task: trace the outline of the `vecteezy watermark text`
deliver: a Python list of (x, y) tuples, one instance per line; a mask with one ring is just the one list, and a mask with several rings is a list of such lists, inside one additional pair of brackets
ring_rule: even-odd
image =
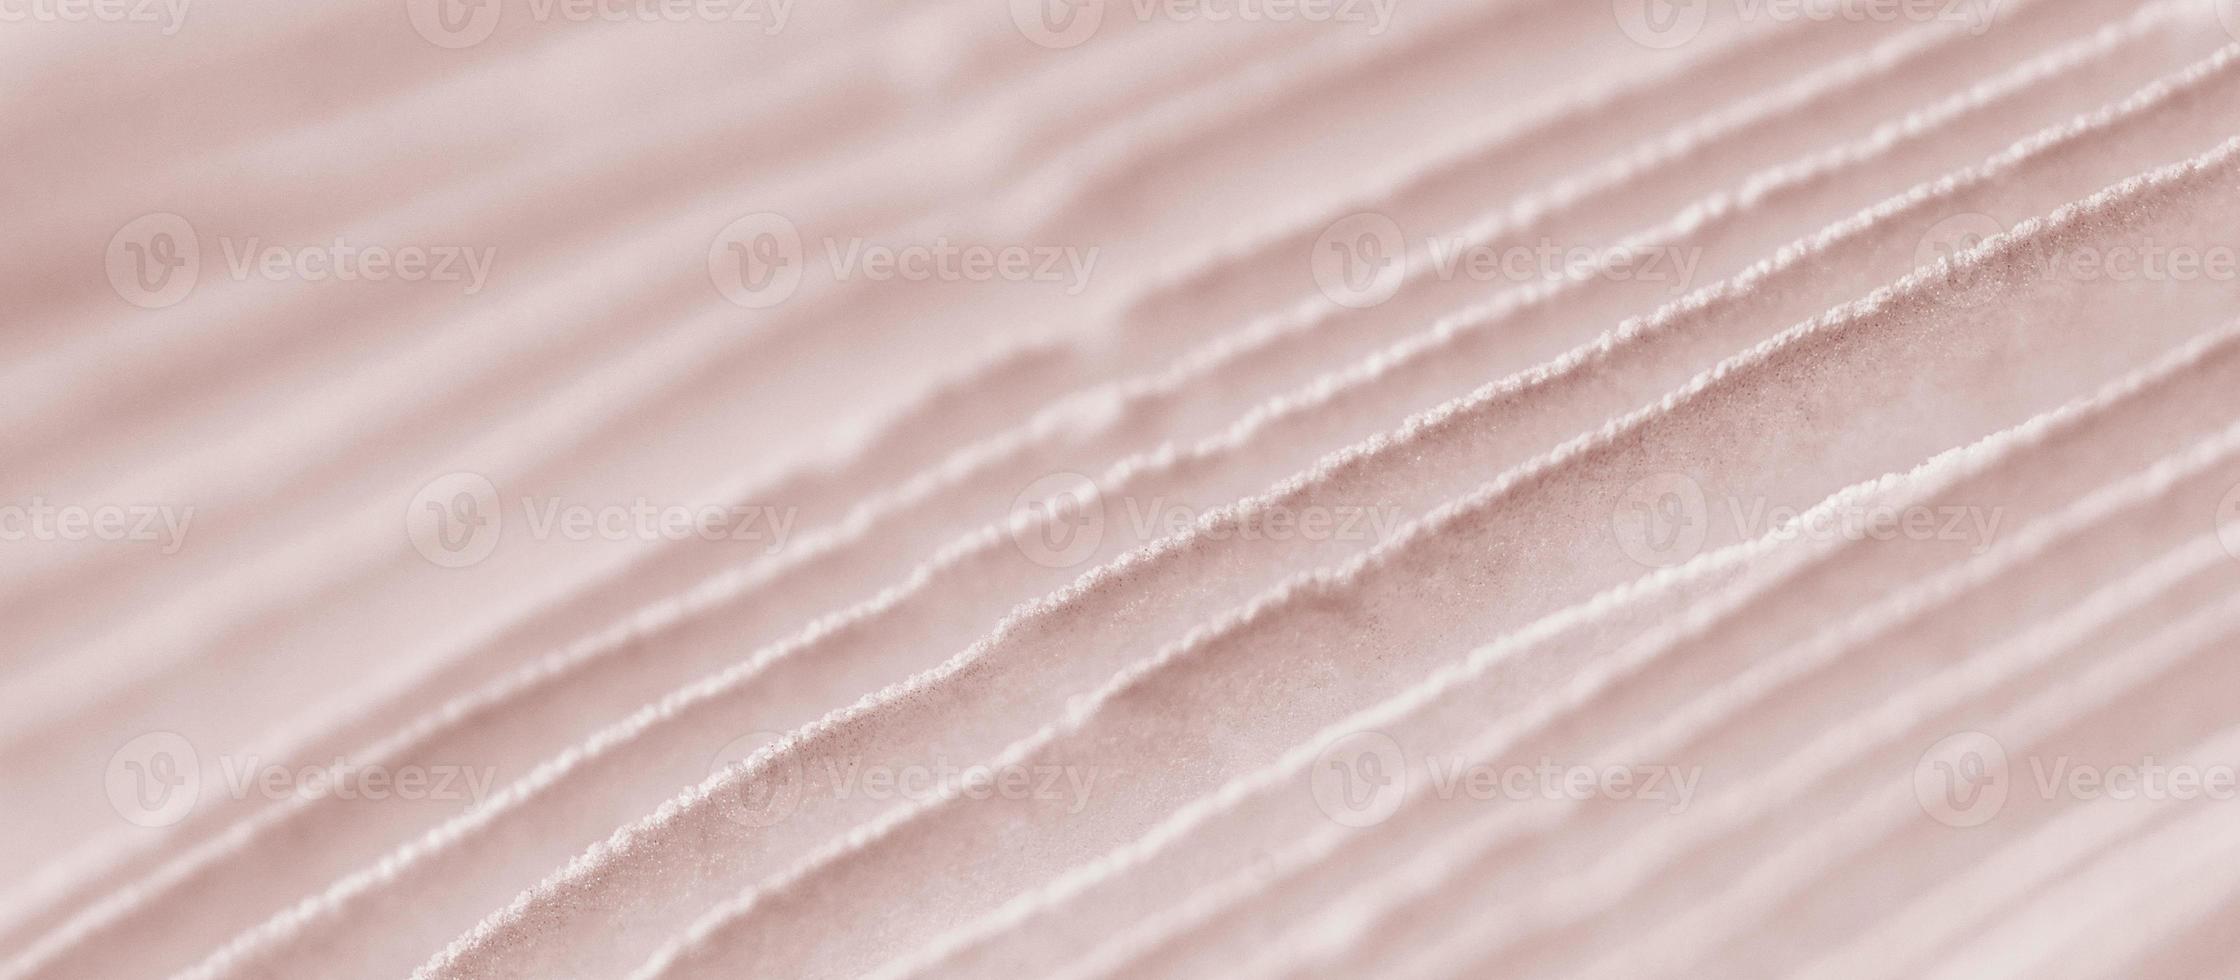
[[(458, 245), (395, 245), (355, 242), (339, 236), (326, 243), (280, 244), (253, 237), (218, 236), (220, 270), (234, 282), (424, 282), (456, 284), (464, 296), (482, 292), (494, 264), (495, 248)], [(112, 236), (105, 254), (106, 275), (118, 296), (136, 306), (152, 309), (168, 307), (187, 299), (202, 278), (206, 264), (202, 237), (188, 220), (173, 213), (152, 213), (131, 221)]]
[(728, 785), (718, 788), (718, 802), (728, 819), (763, 828), (784, 821), (798, 809), (806, 785), (814, 784), (837, 800), (861, 799), (877, 802), (919, 803), (940, 799), (945, 793), (967, 801), (1008, 800), (1054, 804), (1068, 814), (1081, 814), (1108, 773), (1099, 765), (1050, 762), (960, 762), (938, 752), (930, 762), (875, 763), (853, 755), (828, 755), (804, 749), (770, 757), (759, 769), (752, 765), (757, 751), (779, 740), (779, 734), (763, 730), (732, 740), (713, 755), (707, 771), (714, 776), (737, 772)]
[(818, 262), (834, 281), (979, 283), (994, 282), (1023, 283), (1052, 288), (1067, 296), (1078, 296), (1088, 285), (1102, 250), (1095, 246), (970, 242), (938, 236), (929, 241), (890, 242), (854, 237), (825, 237), (814, 251), (806, 250), (797, 225), (781, 214), (763, 212), (739, 217), (715, 235), (707, 254), (708, 274), (720, 295), (744, 308), (768, 308), (787, 301), (800, 286), (808, 262)]
[(1357, 26), (1367, 36), (1380, 36), (1389, 29), (1398, 0), (1009, 0), (1012, 19), (1020, 33), (1035, 44), (1052, 49), (1069, 49), (1088, 41), (1111, 15), (1128, 16), (1140, 23), (1159, 21), (1179, 23), (1306, 23)]
[(0, 542), (55, 541), (143, 542), (156, 544), (162, 555), (173, 555), (181, 549), (196, 512), (192, 506), (176, 507), (164, 504), (106, 504), (102, 505), (56, 504), (36, 495), (27, 502), (0, 503)]
[(1763, 496), (1723, 495), (1714, 500), (1697, 480), (1683, 473), (1663, 472), (1645, 477), (1625, 488), (1612, 510), (1612, 528), (1618, 544), (1627, 557), (1648, 568), (1666, 568), (1686, 563), (1702, 551), (1714, 529), (1723, 526), (1739, 542), (1770, 536), (1775, 540), (1949, 541), (1966, 544), (1977, 555), (1991, 546), (2004, 519), (2003, 507), (1962, 504), (1898, 504), (1885, 501), (1829, 502), (1810, 508), (1773, 503)]
[(639, 497), (625, 501), (593, 504), (546, 496), (518, 496), (519, 517), (510, 523), (495, 483), (478, 474), (458, 471), (430, 481), (410, 500), (405, 517), (407, 534), (415, 549), (430, 562), (449, 569), (478, 565), (495, 551), (509, 524), (524, 530), (529, 540), (583, 542), (667, 541), (748, 542), (759, 544), (766, 555), (782, 549), (789, 538), (797, 513), (797, 507), (754, 504), (665, 504)]
[(2016, 792), (2034, 793), (2039, 800), (2146, 802), (2205, 800), (2224, 802), (2240, 798), (2240, 768), (2230, 763), (2162, 760), (2151, 756), (2108, 765), (2080, 762), (2065, 754), (2031, 754), (2019, 770), (1999, 739), (1979, 730), (1949, 734), (1930, 746), (1917, 761), (1912, 777), (1916, 796), (1924, 812), (1939, 823), (1962, 828), (1982, 825), (1997, 817)]
[[(757, 26), (766, 35), (775, 35), (785, 30), (795, 0), (526, 0), (528, 18), (536, 24), (554, 23), (744, 24)], [(494, 34), (504, 15), (505, 0), (406, 0), (407, 15), (415, 31), (431, 44), (448, 49), (462, 49), (482, 43)]]
[(1096, 553), (1112, 520), (1123, 520), (1134, 542), (1148, 541), (1193, 532), (1208, 540), (1283, 541), (1385, 541), (1404, 519), (1401, 511), (1394, 505), (1314, 502), (1277, 502), (1230, 511), (1208, 522), (1209, 511), (1163, 495), (1107, 494), (1088, 476), (1063, 471), (1036, 479), (1014, 496), (1008, 529), (1014, 544), (1032, 562), (1051, 568), (1077, 567)]
[(0, 0), (0, 24), (60, 24), (64, 25), (105, 24), (153, 25), (160, 36), (173, 37), (183, 26), (192, 0)]
[[(2045, 236), (2030, 236), (2020, 242), (2019, 260), (2026, 275), (2039, 282), (2106, 283), (2232, 283), (2240, 280), (2240, 245), (2208, 241), (2160, 241), (2150, 238), (2107, 246)], [(1990, 266), (1962, 257), (2011, 230), (2006, 221), (1978, 211), (1947, 215), (1931, 226), (1916, 244), (1915, 265), (1925, 268), (1946, 261), (1950, 287), (1939, 294), (1950, 304), (1979, 305), (1997, 295), (1997, 284)]]
[[(1421, 238), (1420, 245), (1428, 275), (1437, 280), (1513, 285), (1586, 280), (1661, 284), (1667, 296), (1685, 293), (1693, 281), (1702, 257), (1701, 248), (1674, 244), (1623, 243), (1606, 247), (1566, 243), (1543, 237), (1528, 240), (1449, 234)], [(1332, 302), (1353, 309), (1373, 308), (1394, 296), (1408, 279), (1409, 239), (1395, 220), (1378, 212), (1360, 212), (1335, 221), (1314, 241), (1308, 263), (1319, 291)]]
[(448, 800), (475, 802), (487, 799), (496, 779), (496, 767), (448, 764), (395, 766), (354, 762), (340, 757), (327, 764), (284, 765), (250, 755), (218, 756), (214, 782), (210, 781), (192, 742), (175, 732), (148, 732), (127, 742), (113, 754), (105, 770), (105, 788), (114, 809), (129, 822), (146, 827), (168, 826), (184, 818), (207, 792), (215, 790), (234, 800), (255, 798), (273, 800), (330, 798), (348, 802)]
[(1991, 28), (2002, 0), (1612, 0), (1612, 9), (1621, 30), (1634, 42), (1652, 49), (1672, 49), (1691, 42), (1707, 27), (1715, 5), (1730, 6), (1733, 19), (1744, 23), (1839, 22), (1858, 24), (1906, 24), (1947, 23), (1963, 25), (1969, 34), (1980, 35)]
[(1401, 807), (1412, 779), (1435, 799), (1482, 802), (1579, 801), (1597, 800), (1646, 801), (1661, 804), (1667, 813), (1680, 813), (1691, 803), (1701, 778), (1701, 767), (1653, 763), (1612, 762), (1573, 764), (1543, 756), (1531, 762), (1476, 761), (1457, 754), (1436, 754), (1411, 760), (1396, 739), (1381, 731), (1358, 731), (1330, 739), (1312, 763), (1308, 787), (1319, 809), (1333, 821), (1348, 827), (1369, 827), (1390, 818)]

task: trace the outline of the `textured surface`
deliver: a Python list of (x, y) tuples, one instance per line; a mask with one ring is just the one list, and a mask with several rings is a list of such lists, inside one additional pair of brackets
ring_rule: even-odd
[(2240, 779), (2240, 203), (2240, 4), (2219, 0), (1910, 3), (1609, 0), (614, 2), (340, 0), (275, 7), (178, 0), (135, 8), (34, 3), (1, 27), (7, 328), (0, 340), (0, 977), (700, 977), (2229, 976)]

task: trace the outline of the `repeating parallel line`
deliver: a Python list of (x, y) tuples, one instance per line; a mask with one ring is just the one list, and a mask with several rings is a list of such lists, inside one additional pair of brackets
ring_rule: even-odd
[[(1505, 684), (1474, 694), (1467, 685), (1515, 654), (1479, 652), (1455, 670), (1444, 671), (1407, 694), (1330, 729), (1268, 768), (1240, 777), (1183, 809), (1135, 842), (999, 909), (978, 923), (939, 940), (881, 975), (955, 975), (960, 959), (997, 940), (1030, 941), (1049, 931), (1063, 935), (1065, 921), (1043, 921), (1084, 893), (1109, 886), (1116, 877), (1142, 873), (1148, 863), (1164, 860), (1190, 881), (1227, 856), (1182, 849), (1194, 847), (1189, 835), (1210, 833), (1224, 821), (1286, 836), (1314, 837), (1295, 828), (1285, 833), (1267, 806), (1268, 794), (1298, 777), (1317, 746), (1337, 734), (1365, 730), (1394, 731), (1394, 725), (1443, 701), (1468, 702), (1467, 717), (1478, 717), (1478, 706), (1503, 704)], [(2240, 327), (2218, 332), (2114, 384), (2089, 400), (2035, 418), (2022, 426), (1934, 460), (1909, 478), (1915, 489), (1892, 500), (1893, 505), (1924, 505), (1937, 499), (1973, 499), (2000, 492), (1983, 481), (1994, 475), (2035, 492), (2047, 492), (2083, 472), (2058, 461), (2134, 429), (2127, 445), (2151, 453), (2153, 441), (2138, 438), (2141, 421), (2199, 399), (2204, 385), (2213, 391), (2231, 371)], [(1785, 561), (1762, 539), (1708, 554), (1680, 570), (1698, 583), (1713, 576), (1694, 570), (1704, 562), (1747, 562), (1755, 570), (1756, 590), (1797, 579), (1810, 565), (1797, 556)], [(1878, 495), (1891, 496), (1878, 484), (1839, 493), (1799, 519), (1863, 509)], [(980, 973), (1002, 972), (1018, 961), (1016, 952), (974, 965)], [(1168, 871), (1168, 884), (1147, 885), (1144, 900), (1162, 905), (1177, 872)], [(1529, 627), (1495, 648), (1527, 649), (1538, 641)], [(1589, 617), (1610, 617), (1625, 606), (1599, 599), (1589, 607)], [(1652, 577), (1643, 589), (1677, 590), (1681, 583)], [(1262, 885), (1275, 873), (1255, 866), (1241, 872)], [(1819, 549), (1821, 563), (1836, 555), (1807, 536), (1792, 552), (1810, 544)], [(1076, 920), (1108, 921), (1112, 911), (1070, 914)], [(1588, 654), (1580, 649), (1564, 659), (1573, 661)], [(1319, 842), (1303, 849), (1312, 852), (1328, 849)], [(1785, 600), (1765, 599), (1777, 605), (1795, 605)], [(1127, 917), (1145, 914), (1137, 907)]]

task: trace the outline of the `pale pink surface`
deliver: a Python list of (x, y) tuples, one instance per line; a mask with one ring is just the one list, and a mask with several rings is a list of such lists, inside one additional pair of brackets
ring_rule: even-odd
[[(2209, 925), (2240, 903), (2227, 798), (2121, 799), (2031, 784), (2037, 762), (2117, 768), (2150, 757), (2199, 774), (2240, 764), (2229, 699), (2240, 571), (2239, 288), (2240, 8), (2223, 0), (2007, 0), (1978, 20), (1796, 17), (1715, 1), (1678, 44), (1645, 35), (1636, 0), (1360, 3), (1366, 21), (1227, 19), (1113, 1), (1081, 44), (1042, 44), (1034, 2), (748, 4), (761, 20), (577, 21), (506, 1), (488, 38), (450, 47), (420, 0), (339, 0), (281, 9), (188, 5), (178, 25), (29, 19), (0, 31), (10, 163), (4, 284), (18, 314), (0, 342), (0, 506), (192, 511), (176, 543), (24, 532), (1, 542), (0, 787), (0, 976), (1080, 976), (2201, 975), (2232, 952)], [(1689, 766), (1702, 790), (1678, 810), (1611, 796), (1493, 801), (1436, 794), (1429, 762), (1530, 763)], [(238, 249), (336, 242), (485, 254), (486, 282), (260, 275)], [(767, 507), (763, 538), (535, 533), (539, 507), (629, 508)], [(1042, 248), (1076, 278), (882, 277), (838, 257), (854, 244)], [(1984, 732), (2012, 758), (2005, 804), (1985, 826), (1950, 827), (1922, 781), (1944, 736)], [(799, 235), (799, 284), (770, 304), (734, 304), (714, 267), (731, 222), (777, 211)], [(270, 791), (241, 775), (344, 761), (382, 773), (467, 771), (471, 792), (375, 799)], [(182, 215), (201, 248), (191, 292), (151, 304), (117, 263), (136, 217)], [(494, 551), (469, 561), (424, 530), (428, 492), (455, 473), (490, 480), (505, 522)], [(1393, 738), (1408, 769), (1370, 787), (1398, 810), (1357, 826), (1328, 792), (1355, 732)], [(1781, 525), (1870, 506), (1972, 514), (1980, 541), (1906, 532), (1852, 541)], [(1329, 275), (1333, 258), (1389, 224), (1403, 236), (1366, 296)], [(1464, 248), (1509, 255), (1577, 251), (1566, 275), (1472, 274)], [(1071, 795), (981, 793), (955, 766), (1046, 772)], [(2192, 272), (2068, 264), (2084, 255), (2192, 255)], [(1680, 487), (1679, 550), (1640, 525)], [(1610, 247), (1679, 259), (1661, 278), (1634, 276)], [(887, 793), (856, 778), (932, 770), (950, 777)]]

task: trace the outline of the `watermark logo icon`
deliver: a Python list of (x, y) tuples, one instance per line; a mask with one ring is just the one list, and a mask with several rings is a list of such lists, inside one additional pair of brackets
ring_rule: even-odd
[(1950, 263), (1947, 282), (1951, 288), (1942, 295), (1948, 302), (1970, 306), (1982, 303), (1992, 294), (1990, 276), (1981, 263), (1966, 267), (1960, 262), (1961, 256), (1979, 247), (1987, 241), (2008, 231), (2004, 223), (1989, 214), (1968, 212), (1949, 216), (1932, 225), (1918, 243), (1914, 260), (1917, 268), (1932, 267), (1943, 261)]
[(1708, 17), (1710, 0), (1613, 0), (1613, 11), (1620, 28), (1629, 38), (1647, 48), (1663, 50), (1679, 47), (1694, 39), (1703, 29)]
[(1352, 309), (1368, 309), (1389, 300), (1400, 288), (1406, 272), (1406, 245), (1402, 230), (1391, 217), (1375, 212), (1361, 212), (1347, 216), (1329, 226), (1314, 242), (1309, 264), (1320, 292), (1334, 303)]
[(1078, 46), (1094, 35), (1104, 17), (1104, 0), (1010, 0), (1010, 14), (1017, 29), (1033, 43), (1050, 49), (1066, 49)]
[(711, 243), (707, 258), (709, 275), (717, 290), (729, 301), (744, 308), (763, 309), (786, 301), (800, 285), (804, 257), (801, 237), (796, 226), (788, 218), (770, 211), (743, 216), (725, 227)]
[(1104, 501), (1094, 480), (1078, 473), (1062, 472), (1041, 477), (1026, 486), (1013, 500), (1010, 511), (1009, 532), (1016, 547), (1032, 562), (1047, 568), (1075, 567), (1090, 558), (1101, 544), (1106, 520)]
[(114, 291), (127, 302), (146, 309), (166, 308), (185, 300), (198, 282), (201, 264), (200, 240), (190, 222), (175, 213), (161, 212), (144, 215), (126, 224), (113, 235), (106, 249), (105, 264), (108, 277)]
[(1987, 733), (1971, 731), (1947, 736), (1930, 747), (1918, 760), (1912, 778), (1917, 799), (1926, 814), (1938, 822), (1957, 829), (1979, 826), (1995, 818), (2007, 800), (2011, 781), (2008, 757), (2001, 743)]
[[(717, 790), (719, 805), (726, 818), (742, 825), (759, 828), (773, 826), (790, 817), (799, 804), (802, 796), (803, 772), (799, 758), (789, 755), (754, 775), (735, 779)], [(756, 731), (725, 743), (710, 760), (707, 773), (712, 777), (744, 767), (757, 751), (780, 740), (783, 735), (772, 731)]]
[(1381, 731), (1354, 732), (1331, 741), (1315, 758), (1310, 774), (1310, 790), (1319, 809), (1333, 821), (1345, 827), (1364, 828), (1381, 823), (1398, 810), (1404, 798), (1407, 783), (1404, 753), (1397, 741)]
[(503, 517), (496, 487), (488, 478), (471, 472), (454, 472), (430, 481), (410, 500), (405, 517), (408, 536), (416, 550), (430, 562), (444, 568), (466, 568), (485, 560), (495, 549), (502, 533)]
[(151, 828), (172, 825), (185, 817), (199, 798), (202, 777), (201, 766), (193, 746), (186, 738), (174, 732), (149, 732), (129, 740), (112, 755), (105, 772), (105, 790), (113, 807), (128, 823)]
[(2240, 0), (2209, 0), (2219, 20), (2227, 34), (2235, 40), (2240, 42)]
[(500, 20), (501, 0), (407, 0), (408, 16), (415, 31), (431, 44), (448, 49), (463, 49), (482, 43), (493, 34)]
[(1613, 527), (1620, 549), (1631, 559), (1644, 566), (1654, 568), (1674, 567), (1690, 560), (1702, 550), (1708, 536), (1710, 513), (1708, 499), (1700, 484), (1685, 474), (1668, 472), (1649, 475), (1626, 488), (1613, 511)]

